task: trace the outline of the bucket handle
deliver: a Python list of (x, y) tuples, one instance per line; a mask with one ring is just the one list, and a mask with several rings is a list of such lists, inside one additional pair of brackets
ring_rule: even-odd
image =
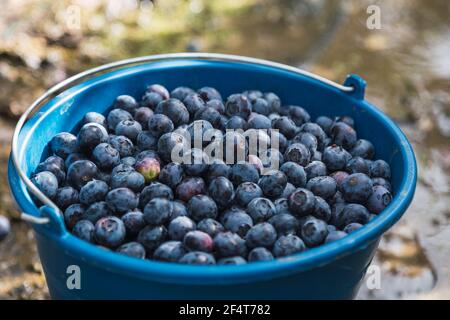
[[(246, 63), (275, 68), (287, 71), (307, 77), (326, 84), (342, 92), (353, 96), (359, 99), (363, 99), (364, 95), (365, 81), (354, 75), (349, 76), (343, 85), (337, 83), (313, 73), (291, 66), (275, 62), (255, 58), (233, 55), (210, 53), (173, 53), (139, 57), (114, 62), (90, 69), (73, 76), (59, 83), (52, 87), (36, 100), (31, 105), (23, 114), (20, 118), (17, 124), (13, 135), (11, 153), (13, 165), (18, 174), (20, 180), (25, 183), (28, 190), (45, 206), (52, 209), (52, 211), (61, 215), (61, 211), (56, 204), (42, 193), (31, 181), (20, 165), (22, 159), (19, 155), (19, 135), (28, 118), (38, 111), (46, 102), (56, 97), (67, 89), (79, 83), (101, 74), (121, 68), (153, 62), (157, 62), (183, 60), (198, 60)], [(26, 213), (22, 213), (22, 219), (34, 224), (47, 224), (52, 220), (45, 217), (37, 217)]]

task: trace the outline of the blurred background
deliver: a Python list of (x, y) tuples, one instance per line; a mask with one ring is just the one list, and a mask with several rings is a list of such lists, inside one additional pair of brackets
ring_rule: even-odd
[[(15, 208), (10, 197), (6, 179), (7, 162), (14, 125), (24, 110), (49, 87), (74, 74), (91, 67), (124, 58), (168, 52), (200, 51), (238, 54), (273, 60), (304, 68), (341, 83), (348, 73), (357, 73), (368, 81), (367, 99), (378, 106), (398, 123), (413, 144), (419, 164), (419, 179), (415, 199), (405, 216), (383, 239), (374, 263), (382, 269), (381, 290), (368, 290), (363, 283), (359, 299), (428, 298), (450, 299), (450, 2), (446, 0), (335, 1), (319, 0), (174, 0), (145, 1), (131, 0), (40, 0), (3, 0), (0, 15), (0, 214), (9, 217), (12, 227), (10, 235), (0, 243), (0, 299), (45, 299), (49, 297), (30, 228), (18, 219), (19, 213)], [(370, 27), (372, 5), (380, 9), (380, 29)]]

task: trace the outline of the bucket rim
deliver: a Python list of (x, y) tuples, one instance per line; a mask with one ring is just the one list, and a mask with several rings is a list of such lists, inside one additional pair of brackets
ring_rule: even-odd
[[(402, 181), (390, 205), (379, 215), (361, 229), (337, 241), (317, 247), (295, 255), (270, 261), (237, 266), (196, 266), (147, 260), (140, 260), (104, 250), (75, 237), (66, 230), (60, 236), (55, 238), (65, 249), (68, 254), (77, 255), (82, 255), (93, 263), (110, 270), (112, 266), (122, 274), (146, 278), (150, 277), (162, 282), (197, 284), (249, 282), (257, 280), (270, 279), (289, 274), (310, 269), (328, 263), (359, 249), (363, 249), (375, 241), (401, 217), (412, 200), (415, 190), (417, 175), (417, 168), (416, 161), (412, 147), (403, 132), (390, 118), (377, 108), (366, 101), (360, 100), (360, 105), (382, 122), (395, 138), (402, 156), (405, 160), (402, 175)], [(203, 58), (196, 55), (179, 56), (181, 60), (206, 60), (213, 63), (209, 58), (233, 57), (226, 61), (261, 65), (279, 70), (296, 73), (300, 76), (309, 76), (309, 73), (295, 72), (296, 68), (268, 61), (237, 56), (209, 54)], [(19, 121), (13, 139), (13, 144), (18, 142), (20, 130), (35, 107), (46, 103), (45, 94), (36, 100)], [(10, 170), (9, 179), (20, 179), (22, 169), (12, 153), (9, 164)], [(76, 77), (112, 65), (144, 58), (140, 58), (123, 60), (88, 70), (62, 82), (66, 84), (77, 79)], [(21, 180), (19, 184), (11, 183), (13, 196), (20, 184), (23, 190), (29, 186)], [(49, 229), (37, 226), (36, 231), (49, 235)], [(111, 72), (93, 78), (97, 81), (105, 77), (111, 76)], [(164, 57), (170, 60), (172, 55), (158, 55), (153, 57)], [(338, 86), (330, 85), (345, 92), (351, 92)], [(58, 208), (49, 204), (48, 206), (58, 213)], [(312, 78), (323, 82), (321, 76)], [(38, 213), (37, 207), (32, 203), (35, 208)]]

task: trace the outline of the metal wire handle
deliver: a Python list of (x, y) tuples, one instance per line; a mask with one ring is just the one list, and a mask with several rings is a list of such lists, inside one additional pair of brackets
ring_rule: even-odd
[[(356, 89), (351, 86), (347, 86), (336, 83), (330, 80), (304, 70), (283, 64), (260, 59), (241, 56), (211, 53), (176, 53), (172, 54), (163, 54), (133, 58), (119, 61), (107, 64), (91, 69), (84, 71), (65, 80), (52, 87), (30, 105), (20, 118), (14, 132), (12, 142), (12, 162), (20, 178), (25, 184), (28, 189), (37, 199), (57, 212), (61, 214), (61, 211), (54, 202), (44, 195), (31, 181), (25, 172), (21, 169), (18, 148), (18, 141), (19, 135), (24, 125), (30, 116), (36, 112), (48, 101), (52, 99), (65, 90), (81, 82), (105, 72), (130, 66), (153, 62), (181, 60), (197, 60), (220, 61), (247, 63), (276, 68), (305, 76), (324, 83), (341, 91), (349, 93)], [(45, 217), (38, 217), (25, 213), (21, 214), (22, 219), (35, 224), (45, 224), (49, 222), (49, 219)]]

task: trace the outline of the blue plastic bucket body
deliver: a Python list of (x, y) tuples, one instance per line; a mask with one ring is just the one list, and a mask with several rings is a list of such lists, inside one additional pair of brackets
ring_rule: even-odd
[[(51, 218), (51, 225), (34, 226), (39, 253), (52, 298), (77, 299), (123, 299), (127, 298), (146, 299), (311, 299), (344, 299), (354, 297), (367, 268), (374, 254), (381, 235), (395, 223), (405, 211), (413, 197), (416, 181), (416, 164), (412, 148), (401, 130), (385, 115), (375, 107), (363, 100), (364, 84), (358, 77), (350, 77), (347, 82), (357, 87), (353, 93), (345, 93), (320, 81), (273, 67), (234, 62), (202, 61), (185, 60), (161, 62), (125, 68), (93, 78), (69, 89), (50, 101), (28, 121), (19, 136), (21, 167), (30, 175), (47, 152), (47, 142), (57, 133), (63, 131), (76, 131), (78, 123), (88, 111), (107, 112), (117, 95), (128, 94), (139, 99), (148, 84), (159, 83), (171, 90), (178, 86), (189, 86), (195, 88), (210, 86), (217, 88), (225, 97), (232, 93), (253, 89), (272, 91), (279, 95), (284, 105), (300, 105), (307, 109), (313, 119), (320, 115), (336, 116), (349, 115), (355, 119), (358, 136), (372, 141), (376, 149), (376, 157), (386, 160), (391, 166), (394, 198), (388, 208), (363, 228), (340, 240), (284, 259), (240, 266), (194, 266), (135, 259), (113, 253), (84, 242), (71, 235), (65, 228), (63, 219), (50, 209), (46, 208), (39, 210), (11, 163), (8, 170), (10, 187), (15, 199), (22, 211), (36, 216), (46, 215)], [(71, 274), (66, 269), (72, 265), (80, 266), (81, 289), (69, 289), (66, 283)]]

